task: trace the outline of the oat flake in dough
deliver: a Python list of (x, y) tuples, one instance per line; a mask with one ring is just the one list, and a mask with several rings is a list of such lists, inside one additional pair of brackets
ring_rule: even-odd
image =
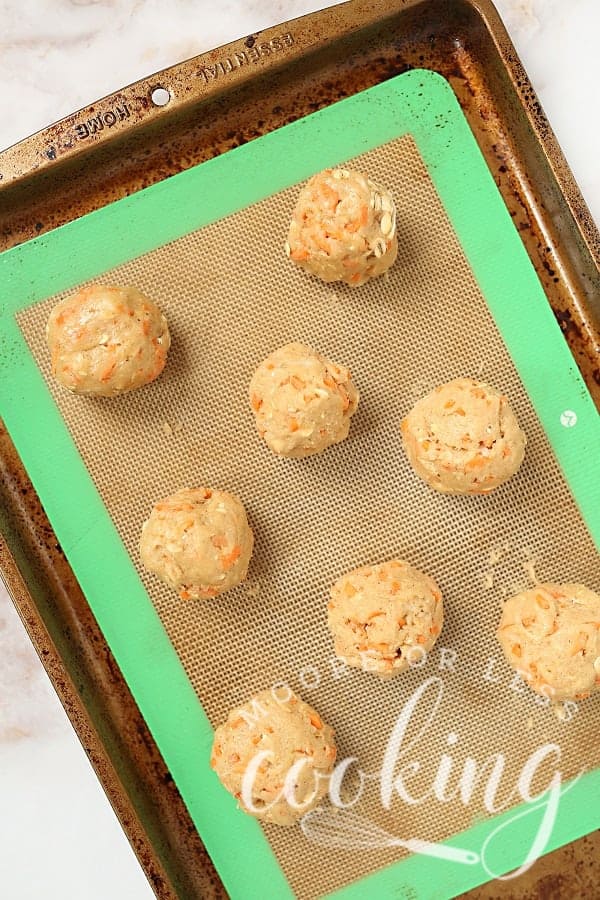
[(46, 335), (51, 357), (51, 372), (62, 385), (75, 393), (111, 397), (136, 389), (156, 379), (163, 372), (170, 344), (170, 336), (166, 320), (156, 304), (136, 288), (94, 284), (59, 302), (52, 310), (48, 321)]
[(581, 700), (600, 689), (600, 595), (580, 584), (547, 584), (540, 584), (507, 600), (504, 606), (497, 636), (508, 662), (537, 693), (547, 696), (557, 703), (572, 699)]
[[(328, 777), (333, 770), (336, 754), (333, 730), (325, 723), (314, 709), (293, 694), (287, 699), (276, 699), (277, 695), (267, 689), (230, 713), (226, 722), (215, 730), (210, 764), (227, 790), (236, 797), (243, 810), (264, 821), (282, 825), (291, 825), (307, 812), (317, 806), (328, 790)], [(269, 754), (260, 765), (253, 783), (252, 800), (255, 811), (245, 808), (242, 797), (242, 778), (253, 758), (262, 750)], [(294, 764), (302, 759), (303, 763), (295, 780), (294, 800), (301, 808), (294, 808), (282, 793), (286, 776)]]
[(328, 625), (334, 639), (335, 653), (349, 665), (387, 677), (399, 674), (408, 668), (411, 661), (418, 662), (422, 657), (422, 653), (432, 648), (443, 627), (443, 606), (441, 592), (433, 579), (404, 561), (394, 560), (375, 565), (360, 567), (342, 576), (332, 587), (328, 607)]
[(301, 343), (291, 343), (275, 351), (259, 365), (251, 380), (249, 391), (251, 405), (256, 417), (256, 424), (260, 435), (275, 453), (288, 457), (304, 457), (322, 452), (326, 448), (345, 439), (349, 433), (350, 420), (358, 405), (359, 395), (353, 383), (348, 369), (328, 359)]
[(389, 191), (362, 173), (345, 168), (333, 168), (314, 175), (301, 190), (293, 215), (285, 248), (288, 257), (307, 271), (327, 282), (342, 281), (353, 286), (358, 286), (388, 270), (397, 257), (396, 208)]
[(204, 488), (182, 490), (156, 503), (147, 521), (143, 524), (140, 543), (140, 555), (144, 566), (177, 591), (183, 600), (214, 597), (238, 585), (245, 579), (253, 548), (253, 537), (242, 502), (231, 493)]
[(457, 494), (486, 494), (505, 482), (519, 469), (524, 457), (526, 439), (506, 397), (488, 384), (468, 378), (460, 378), (440, 386), (418, 401), (402, 423), (401, 431), (404, 447), (410, 462), (417, 475), (433, 488), (441, 492)]

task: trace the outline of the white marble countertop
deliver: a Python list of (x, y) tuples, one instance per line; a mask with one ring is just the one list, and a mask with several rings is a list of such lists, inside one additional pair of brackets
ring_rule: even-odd
[[(5, 590), (0, 583), (0, 875), (1, 895), (12, 900), (33, 900), (42, 897), (64, 900), (103, 900), (107, 897), (150, 900), (152, 893), (35, 654)], [(325, 5), (317, 0), (223, 0), (219, 2), (175, 0), (166, 5), (158, 0), (3, 0), (0, 4), (0, 149), (74, 110), (141, 77), (230, 40)], [(592, 48), (592, 36), (600, 30), (600, 6), (596, 0), (495, 0), (596, 220), (600, 222), (600, 172), (596, 154), (600, 141), (600, 117), (590, 115), (597, 105), (597, 82), (600, 65)]]

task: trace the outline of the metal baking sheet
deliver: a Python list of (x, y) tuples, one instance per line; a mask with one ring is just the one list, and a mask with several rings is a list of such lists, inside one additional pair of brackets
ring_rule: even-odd
[[(428, 2), (396, 4), (351, 4), (276, 28), (172, 69), (81, 112), (0, 156), (2, 221), (5, 246), (9, 246), (247, 140), (321, 106), (417, 65), (441, 72), (450, 80), (500, 187), (592, 393), (597, 397), (597, 312), (590, 299), (597, 284), (597, 235), (506, 35), (490, 4), (443, 4)], [(197, 866), (202, 849), (158, 755), (53, 536), (6, 434), (2, 437), (5, 575), (37, 646), (77, 725), (160, 896), (204, 896), (219, 889), (209, 863)], [(148, 98), (158, 81), (172, 88), (176, 100), (163, 110), (153, 109)], [(103, 128), (92, 133), (87, 123), (103, 115)], [(10, 563), (9, 553), (18, 561), (21, 577)], [(551, 203), (562, 215), (547, 216)], [(66, 194), (80, 198), (75, 206)]]

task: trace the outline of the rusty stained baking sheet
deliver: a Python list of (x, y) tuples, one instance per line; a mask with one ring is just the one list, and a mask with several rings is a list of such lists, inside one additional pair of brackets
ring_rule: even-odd
[[(599, 236), (524, 71), (493, 6), (485, 0), (415, 0), (388, 2), (348, 3), (253, 35), (139, 82), (91, 106), (0, 154), (0, 246), (4, 249), (14, 245), (412, 67), (430, 68), (449, 78), (545, 288), (549, 300), (597, 404), (600, 397)], [(0, 567), (35, 645), (159, 897), (222, 897), (222, 889), (181, 801), (68, 566), (6, 432), (0, 435), (2, 545)], [(166, 107), (153, 107), (150, 96), (157, 84), (167, 87), (174, 97)], [(95, 130), (87, 124), (100, 118), (104, 127)], [(536, 865), (547, 872), (551, 856)]]

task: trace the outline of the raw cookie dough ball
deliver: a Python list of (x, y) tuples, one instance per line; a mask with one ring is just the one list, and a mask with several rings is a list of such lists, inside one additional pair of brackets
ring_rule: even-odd
[(52, 309), (47, 326), (47, 341), (51, 354), (51, 372), (63, 386), (76, 393), (111, 397), (130, 391), (156, 379), (164, 368), (170, 344), (170, 336), (166, 320), (156, 305), (136, 288), (94, 284), (63, 300)]
[(362, 173), (343, 168), (327, 169), (312, 177), (300, 192), (292, 219), (285, 249), (288, 256), (309, 272), (327, 282), (342, 281), (354, 286), (365, 283), (368, 279), (383, 274), (394, 263), (397, 254), (396, 215), (395, 205), (389, 192)]
[(342, 576), (332, 587), (328, 607), (328, 626), (334, 638), (336, 655), (349, 665), (387, 677), (398, 674), (406, 669), (412, 660), (419, 661), (423, 651), (429, 651), (433, 646), (443, 626), (443, 608), (441, 592), (433, 579), (403, 561), (393, 560), (376, 565), (360, 567)]
[[(226, 723), (216, 728), (210, 764), (227, 790), (236, 797), (244, 811), (262, 820), (282, 825), (291, 825), (319, 803), (328, 790), (328, 778), (334, 767), (336, 752), (333, 729), (324, 723), (314, 709), (293, 694), (286, 700), (277, 700), (272, 691), (266, 690), (231, 712)], [(253, 809), (248, 809), (242, 796), (242, 779), (253, 759), (262, 751), (267, 754), (260, 763), (252, 783), (251, 796)], [(304, 763), (289, 776), (294, 786), (293, 803), (289, 803), (283, 791), (286, 778), (292, 767), (300, 762)], [(294, 808), (294, 802), (301, 808)]]
[(508, 662), (529, 684), (533, 690), (558, 702), (570, 699), (583, 699), (593, 692), (600, 690), (600, 596), (581, 584), (559, 584), (545, 583), (525, 591), (507, 600), (505, 604), (497, 635)]
[(259, 365), (251, 380), (249, 392), (259, 434), (276, 454), (288, 457), (304, 457), (319, 453), (331, 445), (345, 439), (349, 433), (350, 419), (358, 405), (359, 395), (353, 383), (348, 369), (333, 362), (301, 343), (291, 343), (275, 351)]
[(456, 494), (486, 494), (508, 480), (518, 469), (523, 461), (526, 439), (510, 406), (506, 397), (489, 385), (469, 378), (459, 378), (439, 387), (418, 401), (402, 423), (403, 444), (410, 462), (416, 473), (433, 488), (441, 492)]
[(244, 507), (237, 497), (224, 491), (197, 488), (182, 490), (156, 503), (147, 521), (143, 524), (140, 543), (140, 554), (144, 566), (177, 591), (183, 600), (214, 597), (238, 585), (245, 579), (253, 547), (253, 534), (248, 523)]

